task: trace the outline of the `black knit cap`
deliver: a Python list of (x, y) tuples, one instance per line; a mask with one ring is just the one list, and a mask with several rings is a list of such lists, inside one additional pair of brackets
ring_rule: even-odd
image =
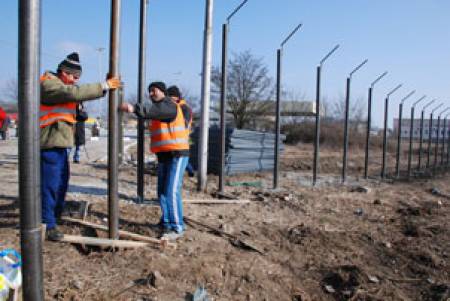
[(70, 54), (58, 65), (58, 72), (60, 71), (64, 71), (70, 74), (71, 74), (75, 75), (79, 77), (81, 75), (82, 69), (79, 59), (79, 54), (76, 52), (74, 52)]
[(152, 87), (156, 88), (160, 90), (165, 94), (167, 94), (166, 86), (164, 82), (161, 82), (158, 81), (150, 83), (149, 87), (148, 88), (148, 89), (149, 94)]
[(170, 86), (167, 90), (167, 95), (170, 97), (176, 97), (181, 99), (181, 93), (178, 87), (174, 85), (172, 86)]

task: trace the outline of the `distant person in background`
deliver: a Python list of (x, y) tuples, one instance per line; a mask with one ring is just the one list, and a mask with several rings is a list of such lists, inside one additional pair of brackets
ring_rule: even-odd
[[(168, 96), (174, 101), (180, 105), (185, 119), (186, 125), (189, 129), (190, 131), (193, 117), (192, 110), (183, 97), (178, 87), (174, 85), (168, 88), (167, 91)], [(189, 177), (194, 177), (194, 171), (192, 166), (190, 162), (188, 160), (188, 163), (186, 167), (186, 172), (188, 173)]]
[(83, 103), (79, 103), (77, 106), (76, 116), (76, 120), (74, 136), (75, 144), (75, 151), (73, 157), (73, 162), (76, 163), (80, 163), (80, 150), (81, 146), (85, 145), (85, 122), (88, 118), (88, 114), (87, 113), (84, 109)]
[(2, 140), (6, 140), (8, 137), (8, 129), (10, 121), (9, 117), (8, 116), (4, 110), (0, 106), (0, 133)]
[(99, 123), (97, 120), (95, 120), (93, 125), (91, 129), (91, 136), (94, 137), (99, 137), (100, 132), (100, 128)]

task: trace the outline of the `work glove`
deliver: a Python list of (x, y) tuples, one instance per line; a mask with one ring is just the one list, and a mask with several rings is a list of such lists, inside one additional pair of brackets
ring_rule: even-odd
[(103, 90), (111, 90), (119, 88), (123, 85), (118, 77), (114, 77), (107, 80), (105, 81), (107, 82), (102, 83), (102, 86)]

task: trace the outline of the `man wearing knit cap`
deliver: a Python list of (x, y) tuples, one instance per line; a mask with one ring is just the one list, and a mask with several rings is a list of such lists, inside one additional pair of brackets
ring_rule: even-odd
[[(167, 91), (168, 96), (174, 101), (180, 105), (186, 122), (186, 127), (187, 125), (191, 131), (192, 128), (192, 124), (193, 116), (191, 107), (187, 104), (186, 100), (183, 98), (181, 93), (178, 87), (174, 85), (168, 88)], [(186, 172), (188, 173), (189, 177), (194, 177), (194, 170), (191, 164), (188, 159), (188, 162), (186, 168)]]
[(158, 161), (158, 197), (160, 204), (162, 214), (160, 224), (163, 230), (162, 239), (175, 240), (182, 237), (185, 229), (183, 221), (183, 211), (181, 195), (183, 175), (188, 161), (189, 151), (189, 122), (187, 123), (182, 111), (181, 106), (166, 96), (166, 85), (162, 82), (152, 82), (148, 89), (152, 103), (131, 105), (127, 103), (123, 103), (120, 108), (123, 112), (134, 113), (140, 118), (151, 119), (150, 131), (151, 133), (151, 151), (156, 154)]
[(100, 83), (76, 85), (82, 72), (78, 53), (74, 52), (68, 55), (58, 66), (56, 73), (48, 71), (41, 76), (40, 125), (41, 165), (41, 186), (42, 208), (42, 219), (47, 228), (46, 239), (56, 241), (63, 239), (63, 235), (57, 228), (57, 220), (63, 211), (69, 178), (69, 160), (68, 156), (70, 149), (74, 144), (74, 125), (76, 121), (76, 108), (79, 103), (100, 98), (109, 90), (120, 88), (121, 84), (119, 78), (112, 78)]

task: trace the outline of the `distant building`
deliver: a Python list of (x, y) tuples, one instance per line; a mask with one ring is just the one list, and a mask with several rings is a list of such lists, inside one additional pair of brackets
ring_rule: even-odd
[[(438, 122), (437, 118), (433, 120), (431, 134), (432, 140), (436, 139), (438, 131), (439, 133), (439, 138), (442, 138), (445, 131), (445, 136), (446, 138), (450, 137), (450, 120), (447, 120), (446, 128), (444, 128), (444, 120), (441, 120), (438, 130)], [(410, 132), (411, 119), (402, 119), (401, 128), (400, 126), (401, 134), (401, 138), (409, 138)], [(420, 139), (420, 119), (414, 119), (413, 127), (413, 131), (412, 135), (414, 139)], [(424, 119), (422, 133), (424, 141), (429, 139), (429, 133), (430, 119)], [(399, 120), (396, 118), (394, 118), (394, 133), (398, 133), (399, 124)]]

